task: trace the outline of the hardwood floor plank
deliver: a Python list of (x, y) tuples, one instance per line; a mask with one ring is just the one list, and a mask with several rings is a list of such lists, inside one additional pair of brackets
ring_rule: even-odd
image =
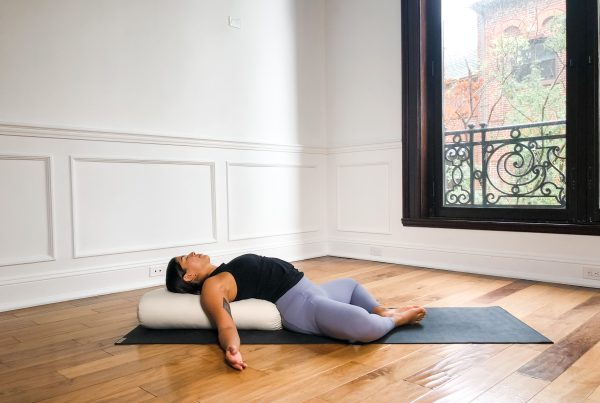
[[(77, 402), (82, 403), (95, 401), (100, 398), (108, 400), (111, 395), (118, 395), (129, 390), (134, 386), (139, 385), (139, 388), (152, 395), (154, 395), (148, 388), (152, 385), (160, 385), (168, 387), (173, 387), (184, 384), (189, 379), (189, 375), (184, 379), (179, 379), (180, 375), (194, 373), (194, 377), (201, 377), (207, 371), (212, 373), (223, 367), (193, 355), (183, 355), (178, 358), (162, 365), (157, 365), (151, 366), (143, 370), (143, 371), (121, 376), (98, 383), (86, 388), (68, 391), (43, 401), (47, 403)], [(244, 375), (248, 376), (253, 372), (250, 371)]]
[[(207, 371), (213, 374), (218, 373), (229, 372), (229, 368), (224, 367), (222, 362), (208, 361), (198, 361), (198, 365), (179, 365), (175, 364), (164, 367), (168, 376), (142, 383), (140, 387), (158, 397), (167, 396), (174, 393), (181, 399), (185, 397), (185, 394), (181, 392), (189, 385), (199, 380), (204, 378), (203, 374)], [(264, 376), (264, 372), (251, 368), (246, 368), (250, 371), (244, 371), (235, 375), (243, 375), (243, 380), (255, 380)], [(211, 376), (211, 383), (218, 383), (221, 377), (217, 376)], [(242, 381), (242, 377), (237, 377), (236, 384), (238, 384)]]
[(446, 296), (428, 304), (427, 307), (461, 307), (477, 306), (481, 305), (472, 301), (482, 295), (497, 287), (497, 285), (491, 283), (489, 284), (473, 284), (470, 286), (450, 295)]
[[(351, 278), (356, 280), (368, 288), (379, 283), (383, 279), (390, 279), (395, 277), (399, 277), (407, 275), (416, 269), (403, 268), (393, 265), (378, 264), (377, 266), (360, 267), (347, 272), (342, 275), (338, 273), (325, 272), (317, 270), (306, 273), (307, 277), (316, 284), (320, 284), (340, 278)], [(370, 281), (361, 280), (361, 278), (368, 278)]]
[(207, 362), (200, 358), (189, 355), (169, 362), (164, 365), (154, 366), (149, 367), (140, 372), (130, 374), (121, 376), (94, 384), (86, 388), (80, 388), (76, 390), (67, 391), (48, 399), (42, 400), (45, 403), (52, 403), (75, 402), (81, 403), (94, 402), (99, 399), (108, 399), (109, 396), (120, 394), (129, 390), (135, 386), (145, 383), (160, 382), (161, 380), (168, 379), (178, 383), (176, 368), (181, 368), (194, 368), (199, 377), (203, 369), (211, 371), (215, 370), (214, 364)]
[(597, 343), (584, 354), (583, 354), (581, 358), (576, 361), (573, 365), (582, 368), (588, 368), (592, 369), (597, 367), (600, 363), (600, 342)]
[[(434, 278), (429, 281), (420, 281), (413, 286), (407, 284), (405, 289), (407, 294), (411, 296), (410, 300), (406, 304), (416, 304), (430, 306), (434, 306), (436, 302), (455, 295), (459, 292), (464, 292), (471, 289), (474, 283), (468, 282), (457, 281), (455, 274), (445, 274)], [(442, 304), (441, 306), (446, 306)]]
[(383, 306), (401, 306), (419, 304), (423, 303), (415, 303), (415, 299), (435, 294), (446, 285), (448, 284), (452, 277), (443, 272), (436, 273), (414, 271), (385, 280), (374, 281), (365, 286), (378, 300)]
[(537, 329), (541, 331), (553, 340), (559, 340), (575, 329), (580, 324), (590, 319), (596, 313), (593, 309), (581, 308), (581, 306), (587, 303), (595, 293), (584, 291), (561, 291), (563, 290), (552, 293), (552, 298), (546, 298), (547, 303), (543, 306), (524, 317), (524, 320), (535, 325)]
[(536, 378), (544, 380), (552, 381), (560, 375), (600, 340), (600, 313), (596, 313), (593, 317), (557, 343), (553, 345), (519, 369), (520, 373)]
[(67, 348), (41, 354), (30, 355), (26, 358), (10, 361), (4, 361), (10, 371), (25, 370), (32, 367), (40, 367), (44, 366), (55, 370), (58, 368), (73, 366), (88, 362), (91, 360), (96, 360), (101, 358), (110, 357), (110, 354), (98, 349), (93, 346), (84, 346), (76, 344)]
[(55, 311), (74, 307), (73, 301), (63, 301), (65, 302), (51, 303), (53, 304), (42, 305), (10, 311), (10, 313), (16, 317), (22, 317), (33, 316), (43, 314), (50, 314)]
[(527, 316), (548, 304), (548, 297), (556, 292), (562, 293), (562, 291), (556, 290), (550, 285), (538, 283), (533, 285), (496, 301), (494, 304), (500, 306), (518, 318), (522, 318)]
[(498, 300), (514, 293), (522, 290), (535, 284), (536, 283), (532, 281), (522, 280), (517, 280), (495, 290), (489, 292), (477, 298), (476, 301), (481, 303), (488, 304), (492, 303)]
[(21, 395), (35, 388), (43, 391), (47, 386), (66, 381), (66, 378), (54, 371), (47, 368), (34, 368), (24, 372), (18, 371), (14, 371), (3, 374), (0, 384), (0, 401), (16, 401), (20, 402), (36, 399), (29, 399), (21, 397)]
[(600, 383), (600, 366), (593, 369), (572, 366), (559, 376), (555, 381), (551, 383), (539, 393), (530, 401), (533, 403), (562, 402), (579, 402), (584, 400), (593, 393)]
[[(305, 268), (300, 268), (305, 274), (309, 278), (316, 283), (319, 284), (333, 279), (345, 277), (350, 277), (366, 271), (370, 271), (376, 268), (388, 265), (387, 263), (373, 262), (366, 264), (361, 264), (360, 261), (352, 259), (344, 259), (341, 261), (333, 261), (326, 264), (319, 264)], [(299, 262), (294, 262), (297, 267)]]
[(418, 371), (433, 364), (442, 358), (432, 354), (421, 354), (420, 349), (402, 358), (368, 373), (352, 381), (320, 395), (317, 397), (330, 402), (336, 402), (343, 401), (347, 403), (360, 401), (366, 399), (382, 390), (384, 388), (402, 381), (406, 378)]
[[(4, 336), (0, 337), (0, 346), (4, 346), (6, 347), (21, 343), (20, 342), (20, 341), (15, 338), (11, 336)], [(0, 360), (1, 362), (1, 358), (0, 356)]]
[(116, 356), (112, 356), (106, 353), (101, 359), (91, 360), (76, 366), (72, 366), (58, 370), (59, 373), (69, 379), (73, 379), (79, 377), (130, 363), (143, 359), (182, 349), (179, 345), (147, 345), (142, 348), (123, 354)]
[(533, 350), (521, 345), (512, 345), (493, 357), (483, 363), (474, 366), (457, 377), (428, 393), (415, 400), (417, 402), (469, 401), (476, 399), (477, 397), (491, 388), (511, 374), (523, 364), (537, 354), (537, 351)]
[[(464, 281), (456, 278), (451, 278), (427, 290), (415, 290), (414, 297), (408, 301), (407, 305), (422, 305), (427, 307), (442, 306), (449, 306), (456, 303), (452, 300), (455, 295), (472, 290), (474, 284), (476, 288), (479, 282)], [(464, 297), (462, 302), (463, 306), (470, 305), (482, 305), (480, 304), (470, 303), (471, 301)], [(495, 285), (491, 285), (492, 289), (498, 287)], [(500, 284), (504, 284), (506, 282), (501, 282)]]
[(101, 313), (108, 313), (116, 311), (122, 311), (133, 308), (137, 310), (137, 302), (140, 299), (136, 297), (134, 301), (126, 298), (111, 299), (111, 300), (99, 302), (89, 307), (94, 311)]
[(382, 279), (377, 281), (373, 281), (366, 285), (368, 289), (375, 294), (384, 294), (382, 295), (409, 293), (414, 293), (414, 290), (428, 286), (433, 286), (447, 281), (447, 275), (442, 272), (436, 272), (432, 270), (414, 270), (394, 277), (390, 279)]
[(13, 319), (18, 318), (12, 313), (16, 311), (14, 310), (10, 311), (0, 311), (0, 322), (4, 320)]
[(352, 361), (327, 370), (312, 377), (298, 381), (280, 385), (273, 385), (271, 389), (257, 397), (256, 401), (283, 402), (300, 402), (317, 396), (327, 390), (330, 390), (347, 383), (361, 376), (374, 370), (374, 368)]
[(468, 345), (438, 362), (414, 374), (406, 379), (406, 381), (431, 389), (437, 388), (450, 381), (471, 368), (471, 367), (487, 360), (508, 347), (508, 345)]
[(137, 308), (137, 303), (136, 305), (126, 309), (120, 309), (113, 312), (105, 312), (78, 318), (77, 322), (85, 325), (89, 327), (100, 327), (117, 322), (130, 322), (134, 327), (138, 325)]
[(26, 317), (10, 317), (8, 316), (0, 322), (0, 326), (2, 329), (2, 337), (8, 337), (10, 332), (25, 328), (30, 328), (37, 324), (30, 319)]
[(6, 346), (0, 346), (0, 361), (7, 362), (19, 360), (26, 360), (41, 354), (45, 354), (54, 351), (64, 350), (70, 346), (77, 346), (78, 343), (70, 339), (62, 340), (58, 342), (45, 344), (39, 340), (34, 340), (27, 342), (21, 342), (17, 344), (13, 344)]
[(127, 320), (122, 322), (116, 322), (99, 329), (91, 328), (75, 332), (72, 335), (74, 340), (81, 344), (86, 344), (95, 343), (100, 340), (111, 338), (115, 341), (119, 339), (124, 335), (131, 331), (138, 323), (131, 320)]
[(537, 310), (527, 316), (533, 318), (538, 317), (561, 321), (572, 321), (573, 315), (579, 315), (578, 320), (587, 313), (586, 320), (593, 315), (593, 309), (586, 308), (594, 305), (589, 305), (591, 300), (593, 301), (598, 292), (583, 290), (557, 290), (551, 294), (551, 298), (546, 297), (546, 304)]
[(127, 291), (119, 293), (102, 295), (90, 297), (85, 298), (71, 301), (72, 306), (80, 306), (95, 305), (99, 302), (105, 302), (118, 299), (128, 299), (133, 298), (137, 301), (144, 294), (152, 290), (165, 287), (161, 285), (162, 286), (157, 286), (135, 290)]
[[(34, 386), (15, 395), (15, 397), (27, 401), (37, 401), (47, 399), (57, 399), (57, 401), (79, 401), (87, 398), (101, 397), (137, 386), (142, 382), (147, 382), (158, 377), (165, 376), (164, 367), (170, 363), (189, 360), (185, 363), (199, 362), (201, 358), (195, 357), (186, 349), (166, 352), (124, 364), (118, 365), (72, 379), (67, 378), (57, 372), (55, 373), (60, 379), (38, 386)], [(110, 388), (106, 388), (104, 384), (113, 381)]]
[(560, 323), (564, 322), (573, 323), (578, 323), (580, 324), (588, 320), (597, 313), (600, 312), (600, 291), (595, 291), (592, 296), (581, 303), (571, 310), (566, 312), (560, 316), (556, 321)]
[(64, 320), (71, 320), (80, 317), (94, 314), (98, 314), (90, 308), (86, 307), (72, 307), (54, 311), (50, 313), (41, 313), (34, 315), (29, 315), (26, 317), (38, 324), (43, 324), (63, 321)]
[[(227, 390), (214, 394), (210, 394), (200, 398), (201, 400), (212, 401), (220, 401), (223, 399), (235, 399), (249, 401), (247, 400), (259, 399), (262, 394), (267, 392), (275, 385), (287, 382), (300, 382), (297, 387), (302, 387), (301, 379), (311, 378), (332, 369), (351, 361), (355, 361), (363, 357), (380, 348), (378, 345), (366, 345), (362, 346), (345, 346), (345, 348), (326, 354), (319, 355), (296, 363), (290, 370), (284, 371), (279, 368), (285, 368), (288, 364), (282, 361), (277, 365), (272, 368), (278, 368), (278, 370), (270, 370), (267, 375), (249, 385), (245, 384), (232, 387)], [(289, 376), (293, 373), (293, 377)]]
[[(34, 325), (30, 328), (23, 328), (7, 332), (6, 335), (11, 335), (21, 342), (25, 342), (42, 339), (49, 340), (62, 335), (66, 335), (67, 340), (70, 333), (75, 331), (89, 329), (89, 327), (79, 323), (71, 323), (63, 324), (49, 323), (42, 325)], [(34, 327), (35, 332), (30, 331)]]
[(399, 381), (385, 386), (381, 389), (367, 398), (359, 401), (362, 402), (368, 403), (375, 402), (411, 402), (430, 391), (430, 389), (404, 381)]
[(308, 400), (306, 400), (302, 403), (327, 403), (326, 401), (318, 398), (312, 398)]
[(396, 265), (384, 265), (382, 266), (376, 266), (370, 270), (355, 274), (349, 273), (348, 277), (352, 278), (361, 284), (366, 285), (377, 282), (394, 277), (400, 276), (409, 273), (413, 272), (417, 269), (405, 267), (399, 267)]
[[(196, 381), (182, 385), (171, 392), (160, 396), (159, 399), (161, 403), (174, 402), (197, 402), (233, 388), (241, 388), (244, 384), (249, 390), (253, 389), (250, 385), (257, 383), (257, 380), (268, 376), (262, 371), (256, 370), (250, 367), (242, 372), (226, 367), (221, 363), (213, 363), (216, 369), (207, 373), (203, 370), (202, 374)], [(237, 401), (227, 397), (223, 397), (223, 401)], [(245, 399), (237, 399), (241, 401), (248, 401)]]
[(513, 403), (527, 402), (547, 386), (550, 382), (533, 378), (519, 373), (513, 373), (474, 400), (474, 403), (500, 402)]
[(423, 349), (422, 345), (412, 344), (414, 345), (381, 345), (381, 348), (374, 350), (369, 354), (355, 359), (355, 361), (375, 368), (379, 368), (395, 362), (404, 357), (415, 352)]
[(600, 386), (598, 386), (587, 398), (589, 401), (600, 402)]
[(94, 400), (97, 403), (129, 402), (143, 402), (155, 399), (155, 396), (149, 393), (138, 387), (134, 388), (112, 394), (100, 399)]
[(294, 358), (300, 356), (305, 360), (309, 360), (344, 349), (344, 345), (294, 345), (290, 346), (280, 345), (272, 348), (260, 348), (249, 351), (247, 346), (242, 346), (242, 351), (247, 362), (256, 369), (269, 373), (289, 370), (296, 365)]

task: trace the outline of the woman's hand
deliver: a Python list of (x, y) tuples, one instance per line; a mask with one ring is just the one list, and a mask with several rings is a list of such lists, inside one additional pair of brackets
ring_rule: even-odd
[(225, 358), (227, 363), (233, 368), (241, 371), (247, 367), (247, 364), (243, 361), (242, 356), (237, 346), (229, 346), (225, 353)]

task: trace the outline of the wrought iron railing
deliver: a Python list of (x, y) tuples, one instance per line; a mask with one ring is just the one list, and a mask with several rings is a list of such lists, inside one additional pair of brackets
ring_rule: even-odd
[(543, 207), (564, 208), (566, 204), (566, 120), (560, 120), (508, 126), (491, 127), (481, 124), (479, 128), (469, 124), (469, 130), (448, 131), (444, 133), (444, 160), (445, 174), (444, 205), (452, 207)]

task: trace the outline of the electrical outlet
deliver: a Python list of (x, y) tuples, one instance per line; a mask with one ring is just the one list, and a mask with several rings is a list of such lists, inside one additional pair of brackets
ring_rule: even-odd
[(596, 267), (586, 266), (588, 267), (583, 267), (583, 278), (595, 280), (599, 280), (600, 282), (600, 267)]
[(155, 265), (149, 267), (149, 276), (152, 277), (158, 276), (162, 276), (165, 274), (166, 270), (164, 266), (160, 265)]

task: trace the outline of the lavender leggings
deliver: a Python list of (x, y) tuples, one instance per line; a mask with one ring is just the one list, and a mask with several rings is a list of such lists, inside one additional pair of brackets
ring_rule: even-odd
[(378, 339), (395, 327), (393, 319), (371, 313), (374, 307), (379, 305), (363, 286), (351, 279), (337, 279), (318, 286), (314, 284), (304, 276), (299, 282), (276, 301), (276, 305), (281, 314), (284, 328), (301, 333), (323, 335), (350, 341), (368, 342)]

